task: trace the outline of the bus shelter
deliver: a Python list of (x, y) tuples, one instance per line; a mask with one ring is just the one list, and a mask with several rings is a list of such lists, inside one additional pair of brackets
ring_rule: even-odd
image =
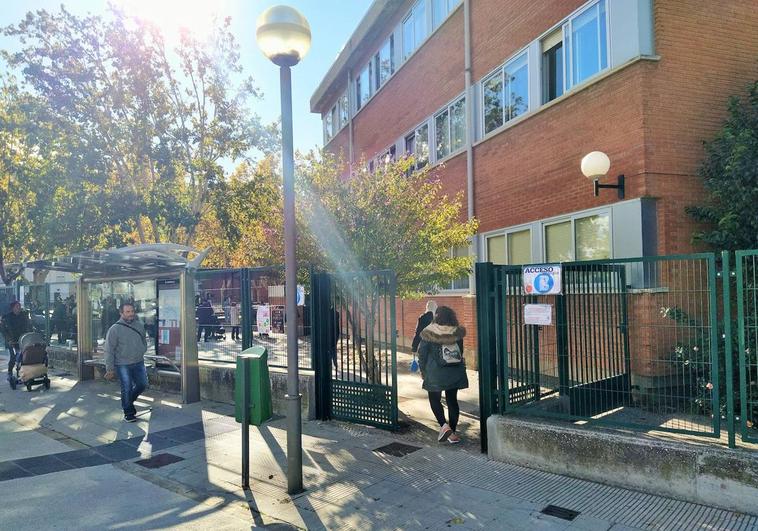
[[(199, 251), (182, 245), (167, 243), (139, 245), (100, 251), (86, 251), (63, 257), (28, 262), (23, 266), (37, 270), (60, 271), (78, 274), (75, 293), (78, 376), (80, 380), (94, 379), (94, 366), (104, 355), (104, 345), (106, 330), (119, 319), (118, 305), (127, 301), (134, 304), (139, 318), (144, 322), (148, 338), (148, 352), (159, 351), (161, 355), (148, 355), (160, 363), (178, 369), (183, 403), (190, 403), (200, 401), (200, 389), (195, 317), (195, 281), (198, 269), (208, 251)], [(157, 345), (170, 346), (170, 350), (156, 349)]]

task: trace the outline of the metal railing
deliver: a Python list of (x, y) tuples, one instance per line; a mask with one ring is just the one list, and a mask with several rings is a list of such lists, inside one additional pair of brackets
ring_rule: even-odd
[[(522, 266), (477, 264), (477, 300), (482, 421), (493, 413), (527, 415), (633, 429), (663, 431), (719, 438), (725, 426), (730, 445), (734, 445), (735, 421), (739, 421), (743, 441), (758, 441), (758, 366), (755, 355), (758, 339), (758, 251), (737, 252), (736, 274), (731, 270), (729, 255), (711, 253), (562, 263), (562, 293), (558, 295), (528, 295), (522, 285)], [(551, 305), (553, 318), (550, 325), (525, 324), (524, 305), (538, 303)], [(736, 320), (732, 315), (732, 301), (736, 295)]]

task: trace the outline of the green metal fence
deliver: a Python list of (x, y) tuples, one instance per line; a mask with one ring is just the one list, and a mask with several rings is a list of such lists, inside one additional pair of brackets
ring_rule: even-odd
[(396, 281), (394, 273), (389, 271), (375, 271), (344, 274), (317, 273), (313, 275), (312, 285), (314, 326), (314, 352), (316, 375), (316, 401), (317, 417), (321, 419), (337, 419), (367, 424), (387, 429), (396, 429), (398, 425), (398, 406), (395, 304)]
[[(725, 368), (718, 316), (716, 262), (715, 253), (562, 263), (562, 293), (558, 295), (527, 294), (522, 285), (522, 267), (477, 264), (477, 298), (481, 393), (480, 400), (483, 425), (490, 413), (517, 414), (578, 420), (592, 424), (692, 434), (709, 437), (720, 437), (721, 419), (731, 398), (731, 379), (726, 379), (727, 391), (721, 389)], [(552, 314), (551, 324), (540, 326), (523, 322), (526, 304), (549, 304)], [(486, 449), (486, 431), (482, 443)]]
[(736, 252), (737, 314), (739, 363), (740, 401), (740, 429), (743, 441), (758, 442), (758, 284), (758, 250)]

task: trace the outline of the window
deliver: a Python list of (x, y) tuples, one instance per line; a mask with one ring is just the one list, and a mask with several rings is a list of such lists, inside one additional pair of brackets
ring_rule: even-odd
[(403, 60), (407, 59), (426, 37), (426, 0), (421, 0), (414, 5), (408, 15), (403, 21), (402, 25), (403, 29)]
[(414, 169), (419, 169), (424, 167), (429, 161), (429, 128), (427, 124), (424, 124), (416, 129), (416, 130), (405, 138), (405, 146), (406, 154), (415, 158)]
[(341, 96), (338, 103), (339, 109), (339, 127), (341, 128), (347, 124), (349, 119), (348, 97), (347, 92)]
[(556, 262), (576, 260), (591, 260), (611, 258), (610, 216), (606, 213), (580, 217), (545, 226), (545, 240), (546, 262)]
[(487, 260), (496, 264), (520, 265), (532, 263), (531, 244), (531, 230), (525, 229), (501, 235), (493, 236), (487, 238)]
[(437, 28), (455, 8), (460, 2), (460, 0), (432, 0), (432, 17), (433, 29)]
[(563, 30), (559, 29), (542, 41), (543, 54), (542, 52), (543, 103), (546, 103), (562, 95), (564, 91), (563, 42)]
[(576, 260), (594, 260), (611, 258), (610, 233), (610, 223), (608, 215), (595, 215), (574, 220), (575, 222)]
[(584, 81), (608, 67), (608, 41), (606, 0), (601, 0), (569, 19), (562, 27), (551, 34), (542, 41), (543, 95), (543, 102), (548, 102), (562, 95), (567, 89)]
[(487, 260), (492, 263), (502, 265), (507, 264), (506, 251), (506, 239), (505, 235), (501, 235), (497, 236), (494, 236), (487, 238)]
[(465, 97), (454, 102), (443, 111), (437, 114), (434, 121), (435, 129), (436, 159), (440, 160), (464, 146), (466, 132), (465, 113)]
[(370, 88), (370, 70), (367, 65), (361, 72), (356, 81), (356, 109), (359, 109), (363, 107), (370, 97), (371, 93)]
[(571, 43), (571, 84), (575, 85), (580, 83), (604, 69), (608, 66), (607, 51), (607, 26), (605, 0), (601, 0), (569, 21), (569, 32)]
[(333, 131), (332, 129), (333, 125), (332, 121), (333, 113), (331, 109), (330, 111), (325, 114), (323, 122), (324, 126), (324, 134), (325, 142), (327, 142), (331, 139), (333, 135)]
[(512, 232), (507, 234), (507, 250), (508, 264), (515, 265), (528, 264), (532, 262), (531, 243), (531, 231), (528, 229), (522, 231)]
[[(466, 275), (458, 279), (454, 280), (451, 284), (450, 289), (457, 290), (469, 290), (469, 281), (470, 279), (468, 273)], [(452, 249), (451, 256), (455, 258), (458, 257), (469, 257), (469, 246), (466, 244), (457, 246)]]
[(528, 55), (524, 53), (507, 63), (500, 69), (482, 82), (484, 109), (484, 130), (485, 134), (501, 126), (506, 122), (526, 112), (529, 106), (528, 79)]
[(572, 233), (571, 229), (572, 221), (566, 221), (545, 226), (545, 256), (547, 262), (560, 262), (572, 260)]
[(376, 87), (377, 91), (384, 84), (394, 71), (394, 63), (393, 59), (394, 53), (394, 37), (392, 35), (384, 44), (380, 50), (375, 56), (374, 60), (375, 64), (375, 73)]

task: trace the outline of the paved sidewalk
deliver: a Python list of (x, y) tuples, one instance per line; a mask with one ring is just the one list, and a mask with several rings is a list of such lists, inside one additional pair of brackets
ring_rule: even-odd
[[(303, 430), (305, 493), (292, 497), (286, 494), (286, 438), (284, 419), (276, 419), (259, 428), (251, 428), (251, 491), (240, 490), (240, 432), (229, 405), (207, 402), (182, 407), (177, 396), (150, 392), (139, 405), (145, 411), (135, 425), (121, 422), (117, 385), (99, 381), (79, 383), (66, 376), (54, 376), (51, 391), (11, 391), (5, 380), (0, 383), (0, 489), (18, 494), (17, 502), (5, 504), (1, 527), (9, 529), (246, 529), (252, 527), (327, 529), (579, 529), (620, 531), (630, 529), (758, 529), (758, 518), (490, 461), (475, 451), (477, 446), (453, 447), (430, 442), (416, 433), (398, 434), (342, 423), (305, 422)], [(573, 522), (540, 513), (549, 504), (580, 512)], [(376, 450), (392, 443), (406, 444), (383, 452)]]

